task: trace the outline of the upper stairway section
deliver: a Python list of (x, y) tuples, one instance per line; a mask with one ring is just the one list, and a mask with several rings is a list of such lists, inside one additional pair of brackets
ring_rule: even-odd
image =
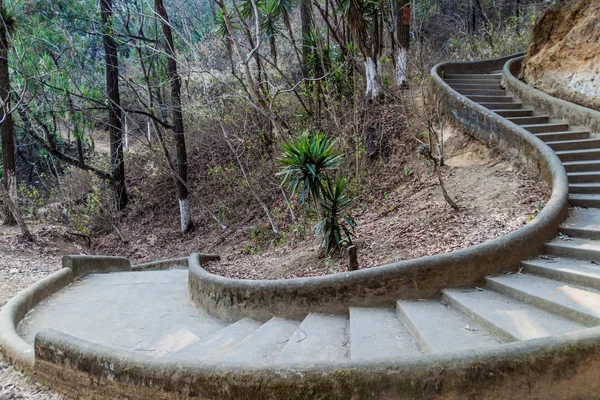
[[(557, 154), (535, 134), (536, 126), (544, 123), (544, 116), (529, 114), (504, 89), (504, 65), (521, 54), (499, 59), (462, 63), (444, 63), (433, 68), (432, 75), (437, 94), (443, 98), (441, 104), (447, 114), (469, 131), (471, 135), (495, 149), (507, 159), (538, 176), (552, 188), (552, 195), (543, 209), (534, 220), (513, 232), (491, 241), (455, 252), (403, 261), (362, 270), (324, 276), (273, 281), (255, 281), (230, 279), (208, 273), (194, 257), (190, 257), (189, 280), (190, 295), (195, 302), (210, 314), (227, 321), (234, 321), (245, 317), (263, 320), (276, 316), (301, 320), (311, 312), (346, 315), (350, 307), (392, 307), (397, 300), (424, 299), (436, 299), (444, 289), (477, 286), (488, 276), (507, 272), (517, 267), (521, 261), (541, 254), (545, 243), (554, 237), (568, 213), (568, 183), (565, 170)], [(557, 125), (556, 129), (567, 130), (565, 126)], [(503, 110), (499, 114), (491, 110)]]

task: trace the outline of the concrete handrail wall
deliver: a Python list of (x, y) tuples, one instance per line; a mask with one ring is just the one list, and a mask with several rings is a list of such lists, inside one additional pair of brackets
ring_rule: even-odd
[(512, 92), (524, 103), (534, 107), (537, 110), (547, 112), (551, 118), (566, 120), (571, 126), (584, 126), (590, 128), (594, 132), (600, 132), (600, 112), (549, 95), (530, 86), (518, 79), (522, 69), (522, 64), (524, 60), (524, 55), (510, 60), (503, 66), (503, 80), (506, 87)]
[(413, 358), (389, 359), (367, 362), (348, 361), (334, 364), (295, 364), (275, 366), (261, 363), (247, 365), (194, 361), (179, 361), (159, 359), (90, 343), (53, 330), (42, 331), (35, 337), (35, 379), (76, 398), (85, 399), (127, 398), (132, 400), (165, 399), (263, 400), (327, 399), (332, 400), (363, 399), (462, 399), (466, 398), (489, 399), (562, 399), (589, 398), (590, 393), (600, 393), (598, 374), (600, 367), (600, 328), (596, 327), (555, 337), (512, 343), (486, 349), (474, 349), (443, 354), (431, 354)]
[(62, 262), (63, 268), (21, 291), (4, 305), (0, 311), (0, 350), (18, 370), (32, 370), (34, 365), (34, 353), (33, 346), (25, 341), (18, 335), (17, 326), (24, 316), (41, 301), (50, 296), (79, 278), (89, 273), (105, 273), (119, 271), (126, 271), (131, 269), (129, 260), (121, 257), (91, 256), (76, 255), (72, 256), (64, 256)]
[(521, 54), (478, 62), (444, 63), (432, 68), (433, 82), (439, 95), (443, 96), (446, 111), (457, 121), (466, 126), (474, 137), (497, 149), (508, 159), (528, 170), (539, 174), (552, 189), (551, 197), (539, 215), (528, 224), (506, 235), (473, 247), (449, 253), (398, 262), (362, 270), (324, 276), (283, 280), (238, 280), (211, 274), (204, 269), (197, 255), (191, 255), (189, 263), (189, 285), (191, 298), (207, 312), (230, 322), (246, 316), (264, 321), (274, 315), (302, 319), (310, 312), (346, 314), (351, 306), (392, 306), (397, 299), (431, 298), (437, 296), (442, 289), (456, 287), (473, 286), (479, 283), (487, 276), (505, 272), (514, 268), (523, 260), (540, 254), (545, 242), (553, 238), (568, 212), (568, 182), (564, 167), (556, 155), (546, 144), (529, 132), (461, 95), (444, 82), (442, 75), (453, 73), (483, 73), (502, 69), (505, 63)]

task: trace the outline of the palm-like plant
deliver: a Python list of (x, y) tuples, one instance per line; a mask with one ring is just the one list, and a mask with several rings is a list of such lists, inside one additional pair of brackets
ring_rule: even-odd
[(323, 219), (315, 228), (317, 233), (323, 235), (323, 244), (327, 255), (334, 251), (338, 251), (343, 247), (352, 244), (352, 239), (354, 230), (356, 223), (353, 217), (348, 212), (354, 203), (355, 197), (351, 196), (348, 186), (348, 182), (346, 178), (340, 178), (335, 180), (327, 179), (322, 189), (322, 196), (320, 200), (321, 207), (323, 214)]
[(317, 133), (311, 136), (307, 135), (303, 135), (294, 142), (289, 143), (282, 145), (283, 151), (280, 161), (284, 166), (278, 175), (283, 175), (283, 184), (286, 184), (293, 194), (299, 193), (300, 201), (304, 202), (308, 199), (312, 199), (317, 207), (319, 207), (321, 194), (324, 184), (326, 172), (334, 171), (344, 162), (343, 158), (344, 154), (334, 149), (335, 141), (330, 141), (324, 133)]

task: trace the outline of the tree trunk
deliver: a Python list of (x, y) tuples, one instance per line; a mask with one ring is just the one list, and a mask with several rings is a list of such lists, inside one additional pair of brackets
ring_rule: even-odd
[(182, 111), (181, 106), (181, 80), (178, 73), (173, 36), (167, 13), (162, 0), (155, 0), (155, 10), (161, 21), (163, 33), (165, 40), (164, 44), (167, 55), (167, 66), (171, 89), (171, 102), (173, 125), (173, 132), (175, 136), (177, 164), (177, 172), (179, 176), (177, 183), (177, 191), (178, 195), (181, 221), (181, 232), (184, 233), (188, 232), (192, 226), (191, 215), (189, 203), (189, 193), (187, 185), (187, 155)]
[(365, 69), (366, 89), (365, 96), (372, 101), (375, 100), (379, 92), (378, 84), (377, 79), (377, 67), (375, 63), (371, 57), (366, 57), (364, 64), (365, 65)]
[(3, 120), (0, 129), (2, 136), (2, 155), (3, 183), (9, 197), (5, 202), (3, 212), (5, 217), (4, 222), (5, 225), (13, 225), (17, 222), (8, 205), (11, 200), (18, 205), (18, 200), (16, 176), (15, 149), (15, 134), (12, 116), (9, 112), (10, 110), (10, 80), (8, 60), (8, 55), (10, 46), (9, 27), (4, 19), (6, 14), (2, 0), (0, 0), (0, 17), (1, 21), (0, 30), (0, 97), (3, 102), (3, 106), (0, 112), (0, 120)]
[(411, 11), (410, 6), (400, 7), (398, 6), (396, 13), (396, 27), (397, 41), (396, 72), (396, 85), (401, 88), (406, 88), (408, 84), (407, 75), (408, 54), (410, 41), (410, 23)]
[(308, 74), (307, 67), (308, 60), (312, 51), (307, 40), (310, 35), (311, 25), (311, 0), (301, 0), (300, 9), (301, 22), (302, 34), (302, 64), (303, 78), (309, 78)]
[(115, 192), (117, 210), (121, 211), (127, 206), (127, 196), (125, 182), (125, 168), (123, 152), (123, 145), (122, 112), (120, 103), (119, 80), (119, 68), (116, 42), (114, 38), (115, 34), (113, 24), (113, 7), (112, 0), (100, 0), (103, 43), (105, 52), (106, 78), (107, 95), (109, 102), (108, 106), (109, 112), (109, 134), (111, 171), (113, 188)]

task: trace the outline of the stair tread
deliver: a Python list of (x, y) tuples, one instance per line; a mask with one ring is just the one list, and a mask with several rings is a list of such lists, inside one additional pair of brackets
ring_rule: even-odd
[(600, 214), (597, 210), (583, 209), (571, 209), (569, 212), (569, 217), (561, 224), (561, 228), (574, 228), (590, 230), (600, 230)]
[(444, 290), (444, 298), (453, 304), (458, 303), (467, 311), (486, 321), (496, 329), (501, 331), (512, 340), (526, 340), (540, 338), (584, 329), (584, 326), (531, 306), (519, 301), (490, 290), (481, 291), (477, 290), (453, 290)]
[(545, 276), (552, 279), (561, 280), (574, 284), (593, 288), (597, 290), (600, 289), (600, 263), (585, 260), (581, 260), (567, 257), (545, 257), (524, 261), (522, 264), (526, 270), (534, 274)]
[[(587, 321), (586, 325), (593, 326), (600, 324), (600, 292), (589, 288), (585, 288), (574, 285), (570, 285), (563, 282), (536, 276), (529, 274), (519, 274), (517, 275), (509, 275), (485, 278), (487, 281), (497, 285), (492, 285), (493, 289), (498, 289), (498, 285), (510, 288), (520, 294), (524, 294), (529, 299), (539, 299), (548, 304), (556, 305), (565, 310), (568, 310), (568, 317), (581, 323), (582, 317)], [(556, 308), (557, 312), (565, 312)]]
[(223, 354), (219, 354), (218, 360), (226, 362), (243, 362), (264, 363), (274, 361), (285, 346), (301, 322), (293, 320), (277, 317), (273, 317), (256, 330), (250, 335)]
[(461, 350), (498, 345), (500, 342), (472, 320), (445, 305), (438, 301), (397, 301), (397, 309), (405, 324), (419, 343), (423, 351), (435, 353)]
[[(600, 148), (595, 148), (591, 149), (582, 149), (566, 150), (556, 151), (556, 154), (560, 155), (563, 154), (568, 154), (587, 153), (591, 153), (600, 151)], [(598, 162), (598, 160), (586, 160), (584, 161), (594, 162)]]
[(595, 240), (591, 239), (579, 238), (557, 238), (545, 244), (548, 247), (557, 247), (575, 249), (579, 251), (587, 250), (591, 250), (600, 252), (600, 241)]
[(589, 138), (585, 139), (580, 139), (562, 140), (556, 141), (546, 142), (546, 144), (551, 145), (567, 144), (578, 143), (590, 143), (599, 142), (600, 144), (600, 139), (594, 138)]
[(275, 361), (279, 363), (341, 361), (348, 358), (349, 343), (348, 332), (348, 319), (344, 317), (314, 313), (310, 313), (302, 322)]
[(351, 347), (350, 356), (352, 360), (359, 360), (363, 361), (387, 358), (400, 358), (417, 355), (421, 354), (418, 345), (403, 323), (398, 319), (394, 309), (368, 308), (356, 308), (354, 307), (350, 309), (350, 339)]
[(244, 318), (218, 331), (207, 337), (165, 357), (166, 359), (181, 360), (204, 360), (211, 357), (215, 358), (218, 354), (227, 352), (232, 347), (247, 337), (259, 328), (263, 323), (249, 318)]

